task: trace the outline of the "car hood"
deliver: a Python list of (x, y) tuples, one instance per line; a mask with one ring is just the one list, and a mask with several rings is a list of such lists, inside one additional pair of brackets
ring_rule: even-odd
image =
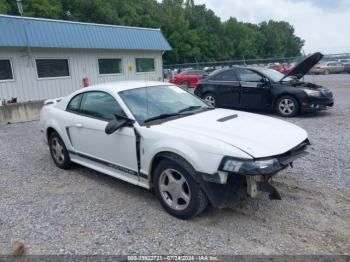
[(285, 153), (303, 142), (307, 137), (306, 131), (299, 127), (290, 123), (270, 117), (255, 114), (232, 110), (222, 109), (215, 109), (186, 117), (166, 122), (162, 124), (176, 132), (176, 130), (188, 132), (192, 134), (196, 134), (226, 143), (243, 151), (254, 158), (259, 158), (273, 156)]
[(293, 68), (292, 68), (290, 72), (285, 75), (281, 80), (281, 81), (285, 78), (289, 76), (293, 76), (297, 78), (297, 79), (301, 79), (307, 72), (323, 58), (323, 54), (319, 53), (321, 52), (317, 52), (312, 55), (309, 56), (303, 60)]

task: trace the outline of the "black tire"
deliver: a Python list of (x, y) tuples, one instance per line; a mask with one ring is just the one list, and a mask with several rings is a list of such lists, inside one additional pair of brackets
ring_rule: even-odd
[[(276, 103), (276, 112), (280, 115), (284, 117), (293, 117), (297, 115), (299, 113), (300, 107), (298, 101), (292, 96), (286, 95), (279, 98)], [(285, 105), (285, 108), (283, 108), (283, 105)], [(288, 107), (289, 109), (286, 108)], [(288, 102), (288, 106), (287, 104)]]
[(190, 84), (189, 81), (185, 80), (186, 81), (183, 81), (181, 85), (182, 87), (187, 89), (190, 88)]
[[(51, 156), (56, 166), (62, 169), (67, 169), (71, 168), (73, 164), (70, 159), (68, 151), (63, 141), (57, 132), (52, 132), (49, 137), (49, 147)], [(54, 149), (57, 147), (57, 143), (59, 144), (62, 149), (60, 150), (62, 154), (59, 154), (63, 156), (62, 157), (58, 157), (58, 152)]]
[[(193, 177), (193, 170), (185, 165), (181, 165), (173, 161), (167, 160), (162, 160), (155, 169), (154, 174), (154, 189), (155, 193), (163, 208), (171, 215), (180, 219), (189, 219), (194, 217), (202, 212), (207, 206), (209, 201), (207, 197), (199, 185)], [(159, 188), (164, 185), (161, 180), (163, 176), (168, 170), (172, 170), (177, 172), (184, 177), (187, 183), (186, 185), (189, 197), (187, 205), (182, 205), (184, 206), (182, 210), (177, 209), (173, 207), (169, 203), (174, 198), (169, 197), (172, 194)], [(182, 198), (176, 199), (175, 205), (177, 205)], [(181, 186), (181, 190), (183, 190), (183, 186)], [(166, 200), (167, 196), (169, 200)], [(177, 180), (180, 181), (181, 179)]]
[(215, 94), (214, 94), (210, 92), (206, 93), (202, 96), (202, 98), (207, 104), (208, 104), (215, 107), (217, 106), (217, 100)]

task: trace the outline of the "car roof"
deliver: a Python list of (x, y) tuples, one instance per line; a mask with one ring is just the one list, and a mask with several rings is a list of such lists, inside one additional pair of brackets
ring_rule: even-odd
[(225, 72), (229, 70), (242, 69), (247, 69), (255, 71), (264, 75), (265, 75), (264, 71), (267, 70), (274, 70), (270, 68), (263, 67), (253, 66), (255, 67), (249, 66), (232, 66), (234, 67), (219, 69), (217, 70), (212, 72), (209, 76), (208, 78), (210, 78), (215, 76), (223, 72)]
[(80, 92), (93, 91), (97, 90), (111, 92), (117, 92), (134, 89), (141, 88), (149, 86), (157, 86), (168, 85), (172, 85), (171, 83), (156, 81), (144, 81), (140, 80), (136, 81), (137, 80), (133, 81), (118, 81), (99, 84), (90, 86), (79, 90)]
[(187, 69), (184, 69), (180, 74), (189, 72), (190, 71), (204, 71), (201, 69), (196, 69), (191, 68)]
[(73, 97), (82, 93), (93, 91), (99, 91), (106, 92), (108, 93), (117, 95), (119, 93), (117, 92), (128, 90), (142, 88), (149, 86), (156, 86), (173, 85), (173, 84), (165, 82), (155, 81), (145, 81), (139, 80), (137, 81), (117, 81), (99, 84), (94, 85), (77, 90), (69, 95), (61, 99), (60, 103), (57, 104), (57, 108), (58, 107), (64, 110), (69, 102)]
[(214, 71), (209, 75), (211, 76), (216, 75), (223, 72), (231, 70), (240, 69), (255, 69), (259, 67), (252, 67), (236, 66), (232, 66), (234, 67), (224, 68), (218, 69)]

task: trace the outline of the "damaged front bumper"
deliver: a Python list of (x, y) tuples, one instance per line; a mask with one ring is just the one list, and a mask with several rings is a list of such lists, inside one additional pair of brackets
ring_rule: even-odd
[[(246, 164), (233, 160), (227, 164), (224, 164), (232, 160), (224, 158), (216, 174), (207, 174), (201, 173), (197, 176), (202, 187), (206, 193), (213, 206), (218, 208), (233, 207), (245, 196), (247, 195), (253, 198), (264, 192), (268, 193), (271, 200), (280, 200), (281, 198), (280, 194), (274, 186), (270, 184), (271, 178), (280, 171), (292, 165), (293, 161), (308, 154), (305, 150), (308, 145), (310, 145), (309, 141), (306, 140), (286, 153), (266, 159), (255, 160), (265, 164), (267, 160), (274, 159), (270, 164), (265, 166), (259, 165)], [(225, 168), (231, 170), (233, 171), (225, 171)]]

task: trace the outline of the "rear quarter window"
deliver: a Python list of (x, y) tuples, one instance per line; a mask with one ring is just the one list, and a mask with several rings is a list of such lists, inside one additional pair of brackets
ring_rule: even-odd
[(80, 105), (83, 94), (78, 94), (80, 95), (77, 95), (71, 99), (68, 105), (66, 110), (70, 112), (79, 112)]
[(222, 81), (238, 81), (238, 79), (234, 70), (230, 70), (219, 73), (211, 77), (211, 80)]

